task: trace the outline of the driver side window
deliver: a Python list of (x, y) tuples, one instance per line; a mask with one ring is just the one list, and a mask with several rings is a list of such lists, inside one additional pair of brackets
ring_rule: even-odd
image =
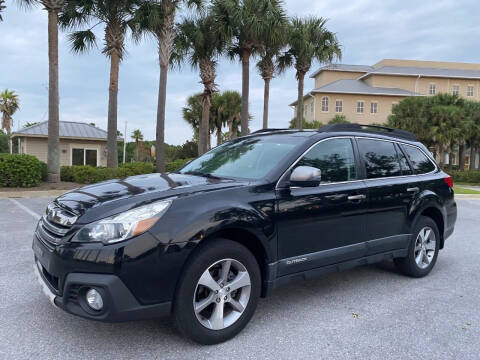
[(355, 159), (351, 139), (347, 138), (333, 138), (319, 143), (309, 150), (296, 165), (295, 167), (302, 166), (309, 166), (317, 168), (321, 170), (321, 183), (331, 183), (349, 181), (357, 179)]

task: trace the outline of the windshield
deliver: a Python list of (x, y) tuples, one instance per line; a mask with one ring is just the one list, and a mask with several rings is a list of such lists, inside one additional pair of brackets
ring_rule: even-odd
[(184, 174), (211, 175), (221, 177), (226, 177), (243, 178), (255, 180), (263, 178), (274, 168), (278, 165), (280, 161), (304, 139), (285, 136), (267, 136), (248, 138), (239, 141), (229, 142), (215, 148), (198, 158), (194, 160), (181, 169), (180, 173)]

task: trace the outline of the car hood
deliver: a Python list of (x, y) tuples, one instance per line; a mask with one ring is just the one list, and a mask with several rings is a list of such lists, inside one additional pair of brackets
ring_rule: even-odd
[(199, 176), (172, 173), (168, 174), (155, 173), (129, 177), (122, 179), (117, 179), (99, 183), (72, 190), (59, 197), (55, 200), (59, 206), (77, 215), (79, 224), (87, 223), (123, 212), (149, 202), (171, 197), (189, 196), (199, 192), (203, 192), (247, 185), (248, 181), (210, 178)]

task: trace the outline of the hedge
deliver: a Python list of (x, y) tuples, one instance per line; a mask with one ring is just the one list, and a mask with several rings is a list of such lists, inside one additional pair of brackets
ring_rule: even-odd
[(447, 170), (447, 173), (451, 176), (453, 181), (456, 182), (463, 183), (480, 184), (480, 170), (470, 171), (463, 171)]
[(35, 156), (23, 154), (0, 154), (0, 187), (31, 187), (39, 185), (46, 176), (46, 164), (37, 159)]
[[(112, 179), (123, 178), (136, 175), (152, 173), (156, 172), (155, 166), (151, 163), (143, 162), (136, 162), (132, 163), (121, 164), (118, 168), (109, 168), (88, 166), (61, 166), (61, 180), (85, 184), (90, 184)], [(166, 167), (167, 172), (175, 171), (182, 166), (191, 159), (181, 159), (167, 164)]]

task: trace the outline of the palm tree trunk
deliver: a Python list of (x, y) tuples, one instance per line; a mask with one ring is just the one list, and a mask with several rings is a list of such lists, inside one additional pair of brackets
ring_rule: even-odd
[(7, 135), (8, 143), (9, 153), (12, 154), (13, 152), (13, 145), (11, 137), (11, 119), (9, 118), (6, 120), (8, 121), (8, 125), (6, 131), (7, 129)]
[(203, 101), (202, 116), (199, 128), (199, 133), (198, 150), (199, 156), (207, 152), (208, 148), (208, 138), (210, 137), (209, 128), (210, 111), (211, 103), (211, 96), (210, 92), (206, 89), (203, 95)]
[(48, 144), (47, 167), (47, 181), (51, 183), (56, 183), (60, 181), (59, 139), (59, 99), (58, 76), (58, 12), (55, 10), (48, 10), (48, 46), (49, 68), (49, 101), (48, 105), (49, 109), (48, 132)]
[(460, 171), (464, 171), (465, 169), (465, 146), (464, 144), (460, 144), (459, 147), (459, 169)]
[(270, 82), (271, 78), (265, 78), (264, 81), (264, 100), (263, 119), (263, 129), (267, 129), (268, 127), (268, 118), (269, 102), (269, 98)]
[(297, 124), (297, 128), (302, 131), (303, 119), (303, 100), (304, 82), (304, 78), (305, 74), (302, 72), (297, 72), (298, 84), (298, 88), (297, 109), (297, 118), (296, 120)]
[(249, 99), (249, 63), (251, 52), (250, 50), (243, 50), (241, 57), (242, 65), (242, 95), (241, 118), (241, 135), (243, 136), (248, 135), (248, 121), (249, 115), (248, 111)]
[(159, 91), (158, 96), (157, 115), (156, 138), (156, 168), (157, 172), (165, 172), (165, 156), (164, 143), (165, 121), (166, 100), (167, 82), (168, 69), (168, 65), (160, 65), (160, 72)]
[(475, 167), (476, 147), (474, 143), (471, 143), (470, 148), (470, 159), (469, 170), (471, 171), (475, 169)]
[(107, 147), (107, 167), (112, 168), (118, 167), (117, 142), (117, 122), (118, 100), (118, 91), (119, 69), (120, 58), (116, 51), (113, 51), (110, 57), (110, 78), (109, 93), (108, 116), (108, 124)]
[(221, 145), (222, 141), (222, 124), (217, 124), (217, 128), (216, 132), (217, 138), (217, 146)]

